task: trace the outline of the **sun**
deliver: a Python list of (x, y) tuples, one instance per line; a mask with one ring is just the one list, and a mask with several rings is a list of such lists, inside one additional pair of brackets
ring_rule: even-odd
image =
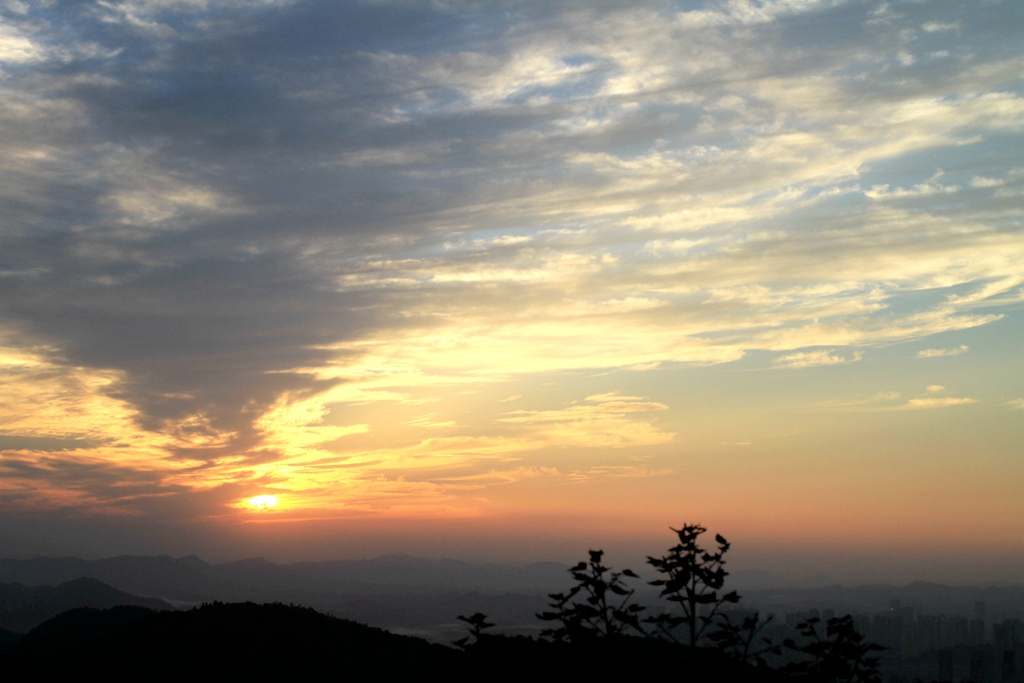
[(252, 510), (268, 510), (276, 507), (279, 503), (278, 498), (272, 495), (258, 495), (245, 501)]

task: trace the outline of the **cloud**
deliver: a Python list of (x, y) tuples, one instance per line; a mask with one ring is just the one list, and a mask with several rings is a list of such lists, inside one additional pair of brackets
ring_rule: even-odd
[[(647, 448), (670, 442), (674, 434), (650, 416), (669, 407), (595, 383), (577, 403), (544, 402), (520, 388), (485, 391), (530, 377), (563, 384), (578, 370), (612, 384), (622, 368), (655, 378), (654, 368), (727, 364), (768, 350), (785, 369), (855, 362), (869, 350), (997, 323), (1023, 299), (1016, 170), (1024, 118), (1014, 6), (992, 4), (966, 16), (953, 7), (910, 4), (883, 13), (858, 3), (801, 0), (713, 3), (673, 10), (658, 4), (526, 3), (508, 12), (480, 4), (137, 1), (120, 3), (7, 3), (0, 21), (0, 206), (0, 423), (20, 496), (30, 496), (34, 477), (52, 500), (131, 507), (112, 482), (138, 480), (145, 509), (193, 494), (204, 512), (256, 482), (303, 494), (337, 513), (343, 500), (361, 514), (383, 509), (461, 509), (435, 481), (397, 481), (400, 469), (482, 482), (512, 477), (492, 461), (558, 448)], [(516, 399), (522, 410), (468, 420), (454, 397), (471, 386), (494, 405)], [(904, 403), (922, 409), (971, 400), (931, 398)], [(79, 460), (93, 467), (77, 489), (71, 483)], [(963, 346), (918, 352), (924, 358), (967, 352)]]
[(922, 25), (923, 30), (929, 33), (958, 30), (960, 26), (959, 22), (951, 22), (945, 23), (933, 21), (929, 21)]
[(961, 345), (957, 347), (948, 349), (936, 349), (938, 348), (925, 349), (918, 352), (917, 357), (920, 358), (929, 358), (951, 356), (959, 355), (968, 351), (969, 347), (966, 345)]
[(631, 414), (668, 410), (668, 406), (633, 396), (623, 396), (612, 392), (607, 394), (588, 396), (583, 403), (575, 403), (560, 409), (544, 410), (520, 410), (509, 413), (497, 420), (501, 423), (527, 425), (532, 438), (542, 440), (552, 445), (598, 447), (632, 447), (665, 443), (672, 440), (676, 434), (662, 431), (652, 422), (632, 418)]
[(452, 420), (439, 420), (437, 413), (433, 413), (420, 416), (406, 423), (414, 426), (434, 429), (441, 428), (455, 427), (458, 424)]
[[(815, 408), (821, 410), (855, 411), (860, 412), (918, 410), (941, 408), (978, 403), (976, 399), (963, 397), (923, 397), (911, 398), (904, 400), (899, 392), (883, 391), (862, 399), (830, 401), (818, 404)], [(933, 385), (926, 388), (926, 392), (933, 393), (945, 390), (945, 387)]]
[(908, 409), (924, 409), (939, 408), (977, 403), (977, 400), (970, 398), (960, 398), (946, 397), (944, 398), (919, 398), (911, 399), (901, 408)]
[(18, 31), (15, 27), (0, 25), (0, 65), (9, 64), (16, 64), (37, 61), (44, 59), (43, 51), (31, 41), (29, 37)]
[(931, 182), (927, 182), (913, 186), (912, 188), (891, 188), (887, 185), (879, 185), (865, 191), (865, 194), (872, 199), (880, 199), (920, 197), (932, 195), (940, 193), (953, 193), (959, 191), (961, 187), (954, 185), (947, 186)]
[(786, 355), (775, 360), (774, 364), (778, 367), (793, 369), (841, 364), (861, 360), (862, 354), (856, 353), (849, 357), (822, 350), (823, 351), (801, 352)]

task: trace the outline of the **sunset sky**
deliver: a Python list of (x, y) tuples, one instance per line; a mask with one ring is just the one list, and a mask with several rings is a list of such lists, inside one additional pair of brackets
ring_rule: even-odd
[(661, 551), (672, 542), (668, 526), (697, 521), (734, 542), (735, 567), (795, 575), (823, 572), (839, 579), (1023, 580), (1024, 555), (1024, 3), (1011, 0), (694, 0), (682, 2), (174, 0), (0, 1), (0, 556), (194, 553), (213, 562), (262, 555), (277, 561), (373, 556), (391, 552), (470, 559), (576, 561), (591, 547), (604, 547), (615, 565)]

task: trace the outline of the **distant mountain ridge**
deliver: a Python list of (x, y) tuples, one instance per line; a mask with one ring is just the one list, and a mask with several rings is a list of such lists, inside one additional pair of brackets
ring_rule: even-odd
[(210, 564), (194, 556), (121, 556), (91, 561), (74, 558), (0, 559), (0, 582), (15, 582), (28, 585), (59, 584), (85, 575), (134, 594), (157, 596), (178, 607), (190, 607), (212, 601), (237, 602), (274, 602), (308, 605), (322, 611), (383, 628), (445, 640), (462, 629), (454, 616), (483, 609), (509, 627), (536, 630), (534, 614), (544, 608), (548, 593), (562, 588), (568, 578), (567, 567), (554, 563), (538, 563), (521, 567), (509, 565), (480, 565), (454, 560), (432, 560), (396, 555), (364, 560), (313, 562), (279, 565), (260, 557), (222, 564)]
[[(387, 590), (409, 592), (437, 593), (445, 590), (506, 592), (510, 591), (547, 592), (560, 587), (565, 581), (567, 566), (549, 562), (520, 566), (497, 564), (474, 564), (457, 560), (430, 560), (400, 555), (389, 555), (367, 560), (348, 560), (275, 564), (261, 557), (221, 564), (209, 564), (192, 555), (176, 559), (169, 556), (121, 556), (91, 561), (71, 558), (0, 559), (0, 582), (15, 582), (30, 585), (52, 585), (85, 576), (95, 578), (127, 591), (185, 601), (199, 601), (212, 598), (238, 600), (251, 599), (255, 590), (264, 599), (282, 599), (292, 595), (376, 594)], [(268, 592), (280, 593), (280, 597), (265, 597)]]
[[(504, 564), (476, 564), (455, 560), (433, 560), (392, 554), (372, 559), (276, 564), (261, 557), (214, 565), (194, 556), (121, 556), (92, 561), (70, 558), (0, 559), (0, 581), (34, 586), (59, 584), (87, 576), (134, 595), (157, 596), (180, 608), (212, 601), (237, 602), (276, 602), (307, 605), (332, 614), (403, 633), (416, 634), (440, 641), (450, 640), (463, 630), (455, 615), (483, 611), (500, 627), (527, 634), (540, 630), (535, 614), (547, 608), (548, 594), (564, 590), (570, 584), (568, 566), (550, 562), (519, 566)], [(745, 606), (775, 613), (830, 607), (840, 612), (882, 612), (896, 599), (922, 613), (973, 614), (974, 602), (986, 602), (990, 619), (1024, 613), (1024, 586), (947, 586), (917, 582), (903, 586), (873, 585), (854, 587), (827, 585), (825, 576), (799, 582), (783, 582), (765, 572), (738, 572), (727, 579), (727, 588), (739, 590)], [(637, 596), (646, 604), (657, 604), (656, 589), (637, 581)]]

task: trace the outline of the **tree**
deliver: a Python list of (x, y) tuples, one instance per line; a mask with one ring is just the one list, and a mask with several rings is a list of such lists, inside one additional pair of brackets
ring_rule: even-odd
[[(645, 622), (653, 624), (662, 635), (677, 643), (682, 642), (694, 648), (708, 634), (720, 609), (725, 605), (739, 602), (740, 597), (735, 591), (720, 595), (726, 576), (724, 556), (731, 546), (720, 534), (715, 536), (718, 552), (711, 553), (700, 546), (699, 537), (707, 531), (703, 526), (686, 524), (680, 529), (671, 529), (678, 535), (679, 543), (670, 549), (667, 555), (660, 558), (648, 557), (648, 563), (667, 578), (651, 581), (654, 586), (662, 586), (661, 596), (678, 606), (678, 613), (664, 612), (648, 617)], [(682, 626), (686, 627), (686, 637), (681, 642), (676, 631)]]
[(770, 667), (767, 655), (779, 656), (782, 648), (775, 642), (761, 634), (772, 622), (772, 617), (761, 619), (760, 614), (755, 612), (735, 621), (726, 613), (720, 614), (716, 630), (709, 633), (708, 637), (718, 649), (735, 659), (755, 666), (762, 671)]
[(577, 643), (599, 639), (613, 639), (631, 631), (641, 635), (645, 634), (638, 615), (645, 608), (631, 601), (635, 591), (626, 587), (624, 577), (640, 578), (629, 569), (614, 573), (602, 564), (603, 550), (591, 550), (589, 562), (580, 562), (569, 570), (576, 583), (568, 592), (550, 594), (552, 611), (538, 614), (539, 619), (547, 621), (557, 621), (560, 625), (543, 631), (541, 635), (559, 641)]
[(486, 629), (491, 628), (496, 624), (488, 622), (485, 614), (478, 612), (470, 616), (460, 615), (456, 618), (469, 624), (470, 631), (468, 636), (455, 641), (451, 643), (460, 649), (467, 650), (471, 645), (475, 645), (481, 643), (487, 635), (482, 632)]
[[(649, 583), (661, 588), (661, 597), (674, 605), (673, 609), (641, 619), (644, 607), (635, 603), (626, 579), (640, 578), (628, 568), (618, 573), (603, 565), (603, 550), (589, 550), (589, 560), (568, 569), (576, 584), (566, 592), (549, 594), (551, 610), (537, 615), (541, 620), (558, 623), (543, 631), (541, 640), (488, 635), (482, 632), (492, 626), (481, 613), (459, 618), (470, 626), (470, 636), (456, 642), (479, 668), (475, 679), (556, 681), (667, 680), (669, 676), (691, 680), (765, 681), (816, 683), (880, 683), (876, 653), (885, 648), (863, 640), (849, 615), (828, 620), (822, 633), (820, 619), (810, 619), (798, 625), (802, 640), (786, 639), (784, 647), (803, 655), (802, 660), (778, 667), (782, 646), (763, 635), (772, 618), (763, 621), (757, 613), (743, 615), (722, 609), (741, 600), (736, 592), (725, 592), (725, 556), (731, 545), (720, 535), (715, 535), (716, 551), (706, 550), (699, 541), (706, 528), (688, 524), (673, 530), (680, 542), (660, 558), (648, 557), (648, 561), (663, 577)], [(655, 625), (653, 634), (643, 624)]]
[(807, 680), (825, 683), (881, 683), (881, 677), (878, 670), (879, 658), (870, 654), (884, 650), (883, 646), (865, 641), (862, 635), (855, 630), (852, 617), (846, 615), (826, 620), (824, 636), (820, 631), (821, 619), (811, 618), (797, 625), (799, 632), (806, 639), (802, 644), (788, 638), (783, 642), (787, 648), (807, 655), (807, 659), (789, 665), (783, 670), (798, 680)]

